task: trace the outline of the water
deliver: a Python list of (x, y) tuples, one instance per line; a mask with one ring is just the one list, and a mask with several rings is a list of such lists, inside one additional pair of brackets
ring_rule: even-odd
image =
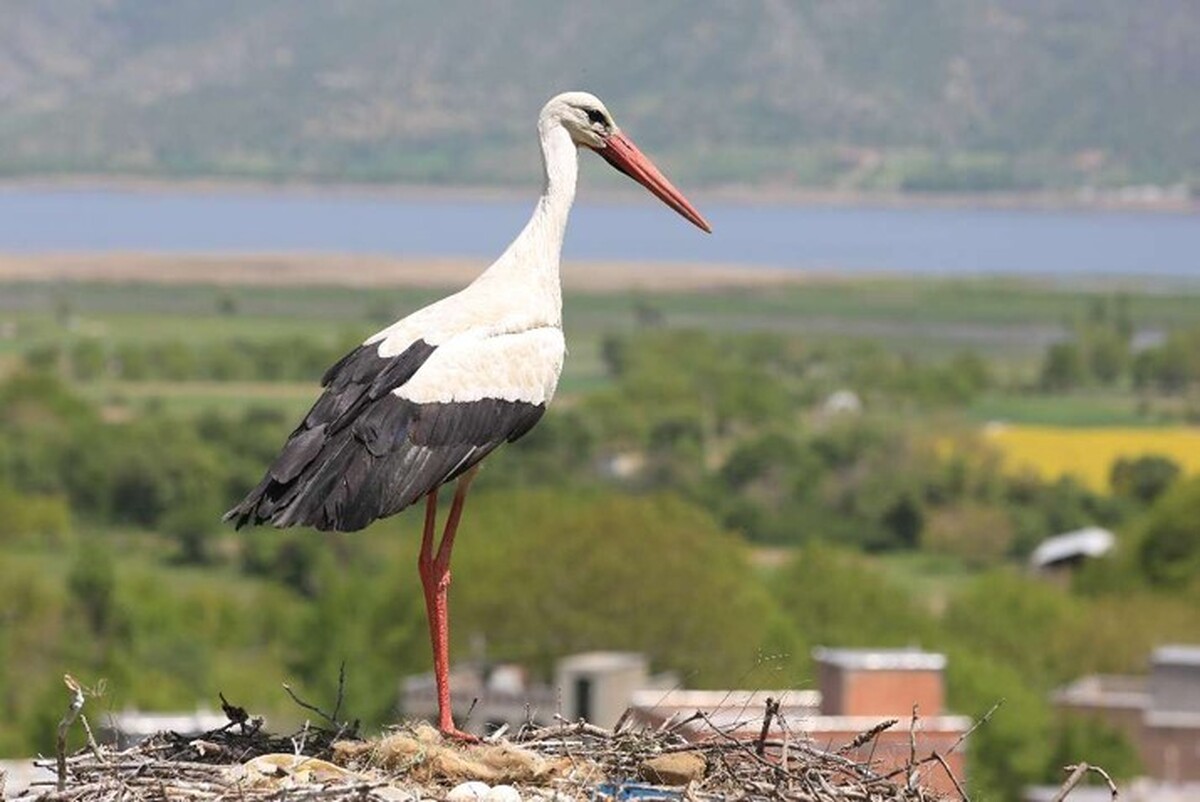
[[(1061, 275), (1200, 276), (1200, 215), (1109, 212), (699, 204), (717, 232), (707, 237), (663, 207), (647, 204), (596, 204), (580, 202), (574, 211), (565, 247), (566, 258), (745, 264), (852, 272), (979, 273)], [(81, 251), (236, 252), (325, 251), (421, 256), (495, 257), (524, 223), (533, 201), (422, 200), (332, 193), (190, 193), (165, 190), (125, 192), (11, 188), (0, 191), (0, 251), (21, 252)]]

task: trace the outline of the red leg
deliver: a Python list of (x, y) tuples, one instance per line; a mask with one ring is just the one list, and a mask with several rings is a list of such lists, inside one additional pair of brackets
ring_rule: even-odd
[(448, 644), (449, 625), (448, 614), (448, 590), (451, 580), (449, 567), (454, 540), (468, 488), (476, 470), (472, 468), (460, 478), (436, 556), (433, 555), (433, 536), (436, 523), (436, 490), (428, 494), (423, 537), (418, 566), (423, 586), (432, 647), (439, 708), (439, 729), (445, 736), (467, 741), (478, 741), (476, 737), (460, 730), (454, 725), (450, 700)]

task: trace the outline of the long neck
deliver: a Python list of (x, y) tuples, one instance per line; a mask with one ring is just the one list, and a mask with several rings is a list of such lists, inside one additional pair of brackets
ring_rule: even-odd
[(561, 125), (543, 123), (539, 128), (544, 175), (543, 191), (526, 231), (537, 229), (541, 231), (540, 235), (553, 247), (556, 262), (561, 249), (568, 217), (575, 197), (578, 173), (578, 150), (567, 131)]
[(575, 195), (578, 175), (578, 150), (567, 131), (559, 123), (542, 121), (539, 126), (544, 175), (543, 191), (526, 226), (498, 260), (480, 277), (495, 278), (523, 284), (530, 281), (554, 295), (552, 300), (561, 305), (559, 285), (559, 263), (566, 226)]

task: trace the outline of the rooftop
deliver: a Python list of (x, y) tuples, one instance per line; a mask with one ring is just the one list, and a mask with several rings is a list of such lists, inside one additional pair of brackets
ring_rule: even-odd
[(608, 671), (620, 669), (646, 669), (646, 659), (643, 654), (636, 652), (604, 651), (594, 651), (574, 655), (561, 659), (557, 664), (559, 670), (574, 671)]
[(1158, 647), (1153, 653), (1152, 660), (1152, 665), (1170, 665), (1200, 667), (1200, 645), (1170, 644)]
[(1111, 531), (1098, 527), (1088, 527), (1051, 537), (1041, 542), (1030, 555), (1030, 564), (1036, 568), (1042, 568), (1065, 561), (1082, 557), (1099, 557), (1108, 553), (1115, 547), (1116, 539)]
[(1080, 678), (1053, 692), (1052, 699), (1056, 704), (1065, 704), (1077, 707), (1103, 707), (1139, 709), (1148, 707), (1150, 696), (1146, 686), (1145, 677), (1124, 675), (1089, 675)]
[(850, 670), (897, 670), (942, 671), (946, 665), (946, 658), (943, 654), (927, 652), (916, 648), (892, 649), (858, 649), (817, 647), (813, 652), (813, 657), (819, 662)]

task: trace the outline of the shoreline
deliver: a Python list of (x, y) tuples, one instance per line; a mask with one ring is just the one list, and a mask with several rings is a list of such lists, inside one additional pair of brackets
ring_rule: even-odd
[[(489, 264), (488, 258), (401, 256), (318, 251), (308, 252), (170, 252), (117, 251), (0, 252), (0, 286), (62, 283), (236, 287), (336, 287), (454, 291), (472, 282)], [(1187, 276), (1064, 276), (1029, 274), (979, 273), (968, 275), (877, 271), (843, 271), (832, 267), (808, 270), (747, 264), (572, 259), (564, 261), (561, 273), (564, 292), (592, 294), (644, 293), (653, 294), (769, 290), (774, 288), (875, 282), (1012, 282), (1051, 289), (1062, 287), (1109, 292), (1151, 288), (1192, 293), (1200, 291), (1200, 279)]]
[[(469, 283), (488, 266), (488, 259), (403, 257), (338, 253), (167, 253), (106, 251), (21, 254), (0, 252), (0, 284), (26, 284), (64, 282), (89, 283), (280, 287), (317, 286), (364, 288), (458, 289)], [(573, 260), (563, 265), (562, 280), (566, 292), (611, 293), (633, 292), (712, 291), (790, 286), (842, 278), (831, 271), (818, 273), (751, 265), (690, 264), (677, 262)]]
[[(700, 202), (751, 206), (768, 205), (807, 207), (869, 207), (903, 209), (996, 209), (1020, 211), (1103, 211), (1157, 214), (1200, 214), (1200, 197), (1190, 197), (1168, 188), (1144, 186), (1110, 190), (1073, 190), (979, 193), (907, 193), (895, 191), (868, 191), (772, 186), (730, 185), (688, 190)], [(33, 192), (97, 192), (156, 194), (314, 196), (474, 202), (532, 201), (536, 196), (537, 186), (442, 185), (292, 181), (267, 181), (216, 177), (190, 178), (80, 174), (65, 176), (0, 177), (0, 193)], [(643, 193), (636, 188), (601, 186), (589, 190), (589, 200), (604, 203), (633, 203), (643, 201)]]

